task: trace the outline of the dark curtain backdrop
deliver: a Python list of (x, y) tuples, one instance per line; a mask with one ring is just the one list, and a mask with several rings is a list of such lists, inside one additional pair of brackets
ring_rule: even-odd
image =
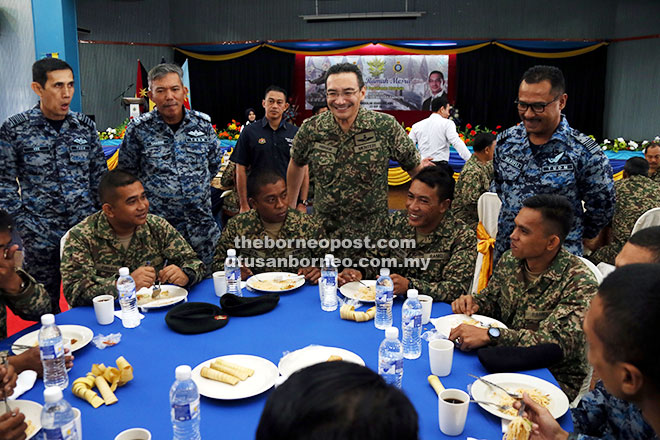
[(245, 109), (251, 107), (255, 109), (258, 119), (264, 116), (262, 101), (266, 88), (271, 85), (277, 85), (286, 89), (289, 93), (292, 89), (295, 55), (264, 48), (261, 48), (245, 56), (225, 61), (206, 61), (190, 58), (178, 51), (175, 51), (175, 62), (181, 66), (188, 57), (192, 108), (210, 115), (214, 124), (219, 128), (234, 119), (245, 123)]
[(484, 125), (492, 129), (499, 125), (506, 128), (520, 122), (518, 114), (513, 102), (516, 98), (520, 79), (527, 68), (537, 64), (552, 65), (561, 69), (565, 77), (568, 100), (564, 112), (570, 125), (586, 134), (602, 138), (605, 88), (605, 77), (607, 58), (607, 48), (603, 47), (580, 56), (552, 59), (529, 57), (502, 49), (493, 44), (479, 50), (457, 55), (457, 95), (456, 106), (463, 124), (468, 123)]

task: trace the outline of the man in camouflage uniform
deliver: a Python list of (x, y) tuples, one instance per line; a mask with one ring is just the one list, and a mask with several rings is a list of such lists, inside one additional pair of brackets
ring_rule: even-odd
[(497, 147), (494, 157), (494, 188), (502, 202), (498, 223), (498, 232), (495, 247), (495, 258), (498, 259), (509, 246), (509, 237), (514, 227), (513, 220), (527, 197), (545, 193), (566, 196), (573, 206), (574, 223), (563, 247), (574, 255), (582, 255), (582, 239), (595, 237), (603, 227), (610, 222), (614, 208), (614, 190), (611, 165), (600, 147), (593, 139), (571, 128), (561, 112), (567, 101), (564, 77), (559, 69), (549, 66), (535, 66), (526, 71), (520, 84), (517, 103), (518, 112), (523, 123), (508, 129), (498, 136)]
[(591, 271), (576, 257), (561, 247), (572, 223), (572, 206), (563, 196), (540, 195), (526, 199), (515, 221), (516, 226), (511, 236), (511, 250), (504, 254), (497, 265), (487, 287), (474, 295), (464, 295), (452, 303), (454, 313), (479, 313), (500, 320), (509, 327), (493, 334), (489, 329), (463, 324), (452, 330), (449, 337), (463, 350), (470, 350), (489, 345), (514, 346), (532, 346), (544, 343), (557, 343), (563, 352), (563, 360), (549, 368), (569, 399), (575, 398), (588, 371), (582, 322), (590, 301), (597, 291), (597, 283)]
[(614, 264), (616, 255), (620, 252), (629, 237), (638, 218), (645, 212), (653, 208), (660, 207), (660, 185), (647, 177), (649, 164), (645, 159), (640, 157), (634, 157), (626, 161), (623, 172), (623, 179), (615, 182), (616, 198), (615, 212), (612, 221), (611, 234), (612, 238), (611, 242), (600, 248), (587, 257), (594, 263), (604, 262), (610, 264)]
[(223, 213), (223, 224), (226, 224), (227, 219), (236, 215), (239, 211), (239, 205), (238, 194), (236, 190), (235, 175), (236, 177), (236, 163), (232, 162), (229, 162), (222, 175), (221, 180), (221, 187), (226, 190), (231, 190), (231, 192), (223, 198), (223, 203), (222, 207)]
[[(367, 93), (360, 70), (353, 63), (336, 64), (328, 70), (326, 78), (327, 101), (330, 111), (308, 119), (304, 122), (294, 138), (287, 175), (289, 207), (296, 207), (304, 175), (304, 166), (310, 164), (310, 173), (315, 180), (314, 214), (318, 216), (327, 234), (334, 238), (363, 239), (377, 233), (388, 212), (387, 193), (388, 186), (387, 179), (390, 158), (398, 161), (405, 170), (414, 174), (422, 169), (419, 153), (400, 125), (389, 115), (364, 109), (359, 106)], [(336, 256), (354, 256), (346, 249), (342, 249)], [(431, 161), (425, 159), (423, 166), (432, 165)]]
[(645, 157), (649, 164), (649, 177), (656, 182), (660, 183), (660, 141), (654, 141), (647, 145), (644, 151)]
[[(396, 258), (397, 262), (391, 269), (395, 295), (405, 295), (408, 289), (416, 289), (421, 293), (431, 295), (435, 301), (452, 301), (468, 291), (473, 274), (476, 257), (476, 233), (461, 221), (456, 219), (449, 210), (455, 186), (454, 179), (439, 167), (431, 167), (423, 170), (414, 177), (411, 183), (406, 204), (406, 210), (393, 212), (388, 216), (383, 236), (403, 243), (403, 239), (416, 244), (413, 248), (376, 247), (367, 251), (368, 258), (379, 258), (384, 262), (386, 258)], [(357, 270), (348, 268), (343, 270), (340, 277), (340, 284), (362, 278), (362, 274)], [(378, 276), (379, 267), (367, 267), (363, 269), (366, 277), (373, 279)], [(412, 259), (420, 265), (409, 265)], [(422, 266), (426, 262), (428, 267)]]
[(457, 184), (453, 202), (452, 203), (452, 211), (456, 217), (464, 222), (475, 231), (479, 221), (477, 208), (478, 200), (481, 195), (489, 190), (493, 177), (493, 156), (495, 151), (496, 139), (494, 135), (490, 133), (481, 133), (475, 137), (473, 148), (474, 153), (466, 163), (461, 171)]
[(213, 259), (214, 245), (221, 234), (212, 214), (210, 185), (220, 166), (222, 156), (219, 142), (212, 126), (208, 115), (192, 110), (187, 110), (182, 106), (187, 90), (183, 85), (181, 68), (172, 64), (160, 64), (149, 72), (149, 97), (156, 104), (157, 108), (134, 119), (128, 127), (120, 149), (118, 166), (136, 175), (144, 184), (155, 214), (163, 217), (179, 231), (197, 253), (206, 266), (210, 267)]
[(94, 297), (103, 294), (117, 295), (116, 282), (118, 270), (122, 267), (128, 267), (136, 284), (136, 290), (152, 286), (157, 279), (162, 283), (175, 284), (189, 288), (201, 280), (205, 273), (205, 267), (185, 239), (163, 218), (149, 214), (149, 203), (141, 182), (134, 176), (122, 170), (115, 169), (104, 176), (99, 187), (99, 195), (103, 204), (102, 210), (88, 217), (72, 229), (64, 247), (61, 269), (64, 287), (64, 295), (71, 306), (91, 305)]
[[(284, 242), (290, 240), (319, 240), (323, 238), (323, 232), (319, 224), (311, 217), (287, 206), (287, 193), (286, 184), (282, 176), (271, 170), (254, 170), (247, 179), (247, 195), (252, 208), (248, 211), (237, 215), (229, 220), (217, 245), (213, 267), (214, 272), (223, 270), (227, 249), (236, 249), (237, 254), (242, 260), (242, 276), (244, 280), (253, 274), (276, 271), (293, 272), (305, 275), (306, 279), (315, 283), (320, 276), (320, 269), (313, 267), (311, 259), (320, 257), (313, 254), (319, 250)], [(273, 246), (266, 246), (264, 241), (269, 241)], [(277, 245), (278, 240), (283, 246)], [(255, 245), (258, 241), (263, 244)]]
[(25, 268), (38, 282), (43, 284), (51, 298), (53, 312), (58, 312), (60, 295), (59, 250), (60, 239), (69, 228), (99, 207), (94, 191), (107, 167), (94, 122), (84, 115), (70, 111), (69, 107), (74, 91), (74, 81), (72, 69), (67, 63), (58, 59), (48, 58), (34, 62), (32, 89), (40, 98), (39, 104), (31, 109), (11, 117), (0, 127), (0, 161), (2, 168), (0, 175), (0, 206), (12, 215), (24, 243)]

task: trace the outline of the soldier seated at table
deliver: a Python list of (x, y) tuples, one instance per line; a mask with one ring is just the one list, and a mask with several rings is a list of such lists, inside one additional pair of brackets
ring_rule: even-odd
[[(435, 301), (452, 301), (468, 291), (473, 276), (476, 258), (476, 234), (465, 223), (456, 219), (449, 209), (453, 198), (455, 183), (452, 176), (440, 167), (427, 167), (418, 173), (412, 180), (407, 196), (406, 209), (390, 213), (386, 221), (382, 237), (388, 241), (388, 246), (377, 245), (366, 252), (369, 258), (379, 258), (383, 262), (391, 258), (396, 259), (396, 265), (391, 268), (391, 277), (394, 283), (394, 295), (405, 295), (408, 289), (416, 289), (420, 292), (432, 296)], [(347, 268), (341, 272), (339, 284), (363, 278), (363, 274), (356, 269)], [(377, 277), (378, 267), (367, 267), (361, 269), (366, 277), (373, 278)], [(390, 240), (396, 240), (400, 247), (395, 247)], [(407, 247), (404, 243), (414, 243), (414, 246)]]
[(485, 328), (463, 324), (453, 329), (449, 336), (464, 352), (490, 345), (513, 346), (532, 346), (544, 343), (558, 344), (564, 354), (562, 360), (549, 368), (562, 389), (571, 399), (575, 398), (588, 371), (585, 353), (585, 341), (581, 325), (590, 301), (597, 291), (597, 282), (593, 274), (581, 260), (564, 249), (562, 245), (572, 225), (573, 216), (570, 202), (564, 196), (550, 195), (536, 195), (525, 200), (521, 209), (515, 219), (515, 227), (511, 237), (511, 249), (504, 253), (497, 265), (487, 287), (475, 295), (464, 295), (452, 303), (453, 312), (469, 314), (477, 313), (501, 320), (509, 329)]
[[(633, 157), (626, 161), (623, 171), (623, 179), (615, 182), (616, 202), (611, 225), (611, 232), (605, 234), (611, 237), (608, 243), (601, 247), (591, 246), (594, 251), (587, 258), (596, 264), (603, 262), (614, 265), (616, 256), (628, 239), (638, 218), (647, 211), (653, 208), (660, 207), (660, 184), (648, 178), (649, 164), (643, 157)], [(588, 242), (586, 247), (590, 247)]]
[[(655, 337), (660, 329), (660, 299), (657, 294), (660, 289), (660, 264), (634, 264), (618, 268), (603, 281), (585, 317), (583, 326), (588, 344), (588, 358), (594, 368), (594, 374), (602, 379), (595, 388), (583, 397), (577, 408), (571, 410), (574, 428), (573, 435), (563, 431), (549, 411), (525, 396), (526, 415), (534, 424), (535, 438), (557, 439), (578, 438), (628, 439), (645, 440), (658, 439), (660, 435), (660, 368), (656, 358), (660, 348), (659, 338)], [(644, 312), (644, 319), (640, 319), (640, 311)]]
[(247, 195), (251, 209), (232, 218), (228, 221), (217, 244), (213, 267), (214, 272), (222, 270), (228, 249), (236, 249), (237, 256), (241, 258), (242, 278), (245, 279), (253, 274), (276, 271), (293, 272), (304, 275), (306, 280), (316, 283), (320, 277), (320, 270), (312, 264), (314, 259), (319, 259), (323, 255), (318, 255), (322, 250), (301, 245), (310, 241), (323, 239), (323, 228), (311, 217), (287, 206), (287, 188), (284, 178), (274, 170), (253, 170), (247, 181)]
[(138, 289), (152, 286), (157, 279), (161, 282), (191, 287), (203, 278), (205, 271), (204, 265), (184, 238), (165, 219), (149, 213), (149, 203), (142, 184), (138, 178), (123, 170), (116, 169), (105, 174), (99, 186), (99, 195), (102, 205), (102, 210), (88, 217), (69, 231), (69, 236), (64, 246), (61, 267), (65, 297), (72, 307), (92, 304), (92, 298), (102, 294), (117, 296), (116, 281), (119, 268), (128, 266)]
[(494, 176), (493, 165), (493, 158), (496, 146), (496, 137), (491, 133), (481, 133), (475, 137), (473, 148), (474, 153), (468, 160), (461, 171), (459, 178), (456, 184), (455, 194), (451, 209), (455, 217), (463, 221), (475, 231), (479, 221), (477, 209), (478, 200), (481, 195), (488, 191)]

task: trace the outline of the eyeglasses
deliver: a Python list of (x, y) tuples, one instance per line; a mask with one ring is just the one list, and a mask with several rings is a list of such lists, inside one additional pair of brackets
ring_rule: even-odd
[(326, 93), (327, 98), (334, 99), (338, 98), (340, 96), (346, 99), (350, 98), (356, 94), (361, 90), (349, 89), (348, 90), (344, 90), (340, 92), (332, 90), (327, 92)]
[(531, 108), (534, 113), (543, 113), (546, 107), (552, 103), (558, 100), (561, 95), (557, 95), (552, 101), (545, 103), (527, 103), (522, 101), (516, 100), (513, 102), (517, 105), (517, 109), (521, 112), (526, 112), (528, 108)]

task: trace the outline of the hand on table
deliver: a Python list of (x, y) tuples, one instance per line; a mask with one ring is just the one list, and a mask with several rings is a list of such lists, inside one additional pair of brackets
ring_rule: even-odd
[(298, 271), (298, 275), (303, 275), (305, 276), (305, 280), (310, 282), (314, 284), (317, 284), (321, 276), (321, 272), (319, 268), (311, 267), (308, 267), (304, 268), (300, 268)]
[(189, 282), (189, 277), (177, 266), (172, 264), (167, 266), (160, 270), (158, 276), (161, 283), (174, 284), (180, 286), (186, 286)]
[(395, 274), (391, 274), (390, 276), (393, 282), (393, 291), (394, 295), (401, 295), (405, 296), (409, 287), (409, 280), (401, 275)]
[(479, 307), (473, 300), (473, 297), (470, 295), (461, 295), (460, 297), (451, 303), (453, 313), (460, 314), (465, 314), (470, 316), (478, 311)]
[(338, 277), (338, 281), (339, 287), (347, 283), (357, 281), (362, 279), (362, 275), (360, 271), (356, 270), (357, 269), (346, 268), (339, 273)]
[(0, 414), (0, 438), (4, 440), (22, 440), (26, 439), (25, 430), (27, 429), (27, 425), (25, 422), (25, 417), (17, 408), (8, 413)]
[(457, 327), (453, 328), (449, 336), (449, 340), (453, 341), (461, 351), (468, 351), (488, 345), (490, 342), (490, 338), (488, 335), (488, 329), (466, 324), (462, 324)]
[[(18, 355), (8, 357), (9, 364), (13, 366), (17, 374), (27, 370), (33, 370), (37, 372), (38, 377), (43, 377), (43, 366), (41, 362), (39, 347), (33, 347)], [(73, 368), (75, 357), (71, 354), (69, 348), (65, 348), (65, 364), (67, 369)]]
[[(526, 408), (522, 415), (533, 423), (532, 432), (530, 436), (530, 440), (564, 440), (568, 438), (568, 433), (562, 429), (560, 425), (550, 413), (548, 409), (538, 404), (531, 399), (527, 393), (523, 393), (523, 400), (526, 404)], [(516, 409), (520, 409), (520, 402), (516, 401), (513, 405)]]
[(131, 275), (136, 285), (136, 291), (137, 291), (144, 287), (148, 288), (152, 286), (156, 279), (156, 272), (154, 267), (150, 266), (142, 266), (133, 271)]
[(0, 391), (0, 397), (6, 397), (12, 395), (16, 385), (17, 375), (14, 366), (10, 363), (6, 366), (0, 364), (0, 384), (1, 388)]
[(249, 268), (245, 267), (241, 267), (241, 280), (245, 281), (246, 280), (250, 277), (254, 275), (253, 271)]

